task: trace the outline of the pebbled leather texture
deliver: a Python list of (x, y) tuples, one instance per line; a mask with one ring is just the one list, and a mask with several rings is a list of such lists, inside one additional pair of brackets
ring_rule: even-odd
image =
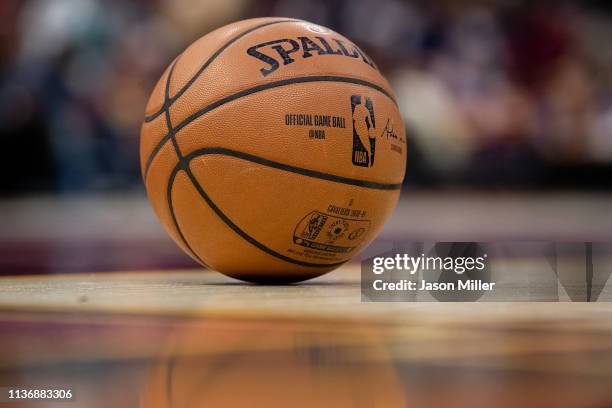
[(161, 222), (178, 245), (198, 262), (235, 278), (259, 282), (291, 282), (315, 277), (345, 263), (373, 240), (397, 203), (406, 163), (406, 136), (393, 92), (388, 83), (368, 57), (346, 38), (330, 30), (308, 22), (280, 17), (245, 20), (218, 29), (197, 40), (171, 63), (154, 89), (147, 106), (141, 133), (141, 160), (143, 176), (150, 201)]

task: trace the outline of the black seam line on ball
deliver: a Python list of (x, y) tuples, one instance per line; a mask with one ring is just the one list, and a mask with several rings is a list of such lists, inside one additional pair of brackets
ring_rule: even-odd
[(191, 171), (188, 160), (178, 164), (174, 171), (176, 172), (181, 169), (185, 170), (193, 185), (207, 204), (225, 224), (245, 240), (259, 249), (268, 254), (284, 261), (302, 266), (319, 268), (334, 267), (344, 264), (346, 261), (325, 264), (321, 263), (311, 263), (298, 260), (288, 257), (269, 248), (249, 235), (239, 227), (224, 213), (216, 205), (206, 193)]
[(364, 80), (354, 78), (337, 76), (307, 76), (287, 79), (263, 84), (243, 90), (216, 101), (197, 111), (185, 119), (176, 126), (171, 134), (165, 135), (155, 147), (149, 156), (145, 167), (144, 176), (146, 180), (149, 169), (154, 158), (165, 143), (179, 131), (186, 126), (201, 116), (225, 104), (245, 96), (271, 89), (298, 83), (321, 82), (334, 82), (355, 84), (371, 88), (383, 94), (389, 98), (396, 104), (395, 99), (385, 90), (381, 87), (377, 85)]
[(174, 183), (176, 177), (178, 173), (183, 168), (177, 166), (171, 174), (168, 182), (167, 191), (167, 202), (171, 217), (173, 221), (174, 226), (178, 233), (181, 240), (185, 245), (189, 251), (201, 264), (206, 265), (202, 260), (192, 248), (185, 238), (179, 225), (174, 210), (172, 199), (172, 190)]
[(295, 19), (285, 19), (281, 20), (277, 20), (259, 25), (245, 31), (234, 37), (226, 43), (213, 54), (200, 68), (191, 78), (173, 97), (168, 99), (168, 105), (164, 105), (156, 112), (145, 117), (145, 123), (152, 121), (164, 112), (164, 110), (168, 108), (177, 100), (182, 96), (207, 68), (222, 52), (235, 42), (246, 35), (264, 27), (280, 23), (302, 21)]
[(383, 183), (364, 180), (345, 177), (294, 166), (274, 161), (247, 153), (230, 149), (219, 147), (210, 147), (196, 150), (188, 154), (184, 157), (185, 162), (182, 166), (188, 165), (194, 158), (207, 155), (221, 155), (233, 157), (269, 167), (313, 178), (344, 184), (371, 189), (382, 190), (398, 190), (402, 188), (402, 183)]
[(169, 91), (170, 85), (174, 70), (178, 61), (178, 57), (173, 64), (167, 78), (165, 89), (165, 96), (164, 105), (169, 107), (165, 110), (165, 115), (166, 123), (168, 131), (168, 136), (172, 142), (173, 146), (178, 157), (179, 161), (182, 160), (183, 156), (176, 140), (175, 135), (175, 130), (172, 125), (169, 106), (168, 101), (169, 101)]
[[(169, 99), (169, 91), (171, 79), (178, 60), (178, 56), (173, 63), (167, 78), (165, 88), (164, 98), (165, 114), (167, 128), (180, 164), (183, 159), (183, 156), (174, 136), (174, 131), (171, 120), (169, 107), (168, 103)], [(173, 172), (168, 182), (167, 191), (167, 202), (171, 217), (176, 230), (178, 233), (181, 240), (192, 254), (200, 263), (204, 264), (204, 263), (190, 246), (183, 234), (175, 214), (172, 201), (172, 189), (177, 172)]]

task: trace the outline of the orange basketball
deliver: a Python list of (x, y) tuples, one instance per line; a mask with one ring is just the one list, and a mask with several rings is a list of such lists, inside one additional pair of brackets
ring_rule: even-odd
[(293, 282), (315, 277), (342, 265), (372, 241), (396, 204), (404, 174), (406, 155), (404, 127), (390, 86), (369, 57), (348, 39), (326, 28), (304, 21), (286, 18), (261, 18), (237, 22), (218, 29), (199, 39), (178, 56), (162, 76), (150, 97), (142, 130), (140, 151), (143, 176), (149, 198), (157, 215), (167, 231), (182, 249), (199, 262), (232, 277), (255, 282)]

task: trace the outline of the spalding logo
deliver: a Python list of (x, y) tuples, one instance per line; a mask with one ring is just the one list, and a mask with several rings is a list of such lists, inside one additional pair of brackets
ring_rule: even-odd
[[(333, 38), (329, 41), (321, 36), (312, 37), (301, 36), (294, 39), (278, 39), (259, 44), (248, 48), (247, 54), (256, 58), (269, 65), (259, 70), (264, 77), (269, 75), (280, 67), (279, 59), (273, 58), (277, 55), (282, 60), (283, 66), (295, 62), (294, 57), (308, 58), (312, 57), (316, 54), (320, 55), (325, 55), (338, 56), (358, 59), (376, 69), (377, 68), (373, 61), (358, 47), (354, 44), (347, 41)], [(301, 54), (295, 54), (301, 50)], [(276, 52), (276, 54), (272, 53), (272, 50)], [(266, 50), (269, 46), (270, 50)]]

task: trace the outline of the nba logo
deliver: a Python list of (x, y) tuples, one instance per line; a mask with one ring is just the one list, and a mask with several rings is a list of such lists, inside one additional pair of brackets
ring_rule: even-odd
[(316, 239), (321, 229), (327, 220), (327, 216), (321, 214), (316, 211), (311, 217), (308, 223), (304, 228), (300, 236), (304, 239)]
[(361, 95), (352, 95), (350, 99), (351, 103), (353, 130), (353, 150), (352, 161), (353, 165), (365, 167), (370, 167), (374, 165), (376, 139), (375, 132), (375, 118), (373, 104), (370, 98), (366, 97), (363, 104)]

